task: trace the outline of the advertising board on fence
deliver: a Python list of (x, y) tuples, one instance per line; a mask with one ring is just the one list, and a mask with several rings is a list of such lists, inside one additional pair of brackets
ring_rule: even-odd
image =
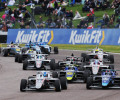
[(120, 30), (118, 29), (9, 29), (7, 39), (7, 43), (10, 43), (12, 41), (16, 43), (29, 43), (30, 41), (33, 42), (40, 42), (40, 41), (44, 42), (48, 42), (50, 44), (81, 44), (98, 45), (119, 45), (120, 43)]

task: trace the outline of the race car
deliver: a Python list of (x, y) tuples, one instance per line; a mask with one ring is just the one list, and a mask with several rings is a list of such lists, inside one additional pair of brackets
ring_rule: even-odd
[(118, 76), (117, 70), (109, 69), (106, 69), (102, 70), (102, 71), (100, 76), (92, 76), (87, 78), (86, 88), (88, 89), (95, 88), (120, 88), (120, 76)]
[(15, 44), (12, 42), (9, 44), (7, 44), (7, 47), (1, 47), (1, 55), (5, 57), (12, 55), (14, 56), (15, 54), (20, 52), (21, 50), (21, 46), (20, 48), (19, 44)]
[(57, 73), (57, 72), (44, 71), (41, 71), (37, 72), (37, 74), (29, 77), (28, 76), (28, 80), (24, 79), (21, 80), (20, 86), (20, 90), (21, 92), (25, 92), (27, 90), (46, 90), (48, 89), (57, 91), (61, 91), (61, 87), (63, 89), (67, 89), (67, 82), (66, 77), (59, 77), (61, 78), (56, 77)]
[(41, 48), (37, 45), (34, 43), (33, 44), (30, 40), (30, 42), (24, 45), (26, 46), (22, 48), (22, 52), (24, 52), (31, 48), (35, 50), (40, 53), (42, 53)]
[(52, 47), (50, 46), (45, 42), (40, 42), (35, 44), (38, 45), (41, 49), (42, 53), (48, 54), (52, 53), (57, 54), (59, 53), (58, 48), (59, 47), (54, 47), (53, 52), (52, 51)]
[(108, 68), (113, 69), (114, 69), (114, 65), (104, 65), (103, 62), (98, 59), (91, 59), (90, 62), (90, 64), (83, 66), (85, 68), (83, 69), (87, 71), (91, 74), (94, 75), (101, 74), (102, 69), (110, 69)]
[(23, 65), (23, 70), (32, 69), (40, 69), (47, 70), (48, 69), (55, 70), (55, 59), (48, 60), (47, 57), (49, 55), (45, 54), (34, 54), (31, 58), (24, 60)]
[(28, 49), (23, 52), (21, 49), (21, 52), (15, 54), (15, 62), (21, 63), (26, 59), (35, 58), (33, 57), (37, 54), (40, 54), (40, 52), (38, 51), (35, 50), (37, 49), (31, 48)]
[(70, 64), (79, 65), (79, 66), (83, 65), (83, 63), (81, 59), (80, 58), (80, 57), (73, 56), (75, 55), (72, 53), (71, 56), (67, 56), (66, 59), (65, 59), (62, 61), (58, 61), (58, 66), (57, 66), (59, 69), (64, 67), (65, 65)]
[(109, 54), (110, 53), (103, 52), (103, 49), (101, 49), (97, 47), (95, 49), (91, 50), (91, 53), (85, 54), (87, 53), (82, 53), (81, 56), (82, 57), (84, 62), (86, 62), (90, 60), (91, 59), (96, 59), (97, 58), (101, 61), (103, 61), (103, 63), (112, 63), (110, 64), (114, 63), (114, 56)]
[(64, 69), (59, 72), (59, 75), (62, 76), (66, 76), (68, 82), (86, 82), (87, 77), (90, 76), (88, 72), (81, 70), (79, 66), (77, 64), (77, 66), (73, 64), (69, 64), (65, 66)]

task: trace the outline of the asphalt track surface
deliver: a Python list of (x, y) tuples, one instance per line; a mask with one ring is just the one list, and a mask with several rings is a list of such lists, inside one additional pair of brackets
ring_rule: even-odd
[[(22, 64), (16, 63), (14, 61), (14, 57), (4, 57), (0, 56), (0, 100), (120, 100), (120, 89), (96, 89), (88, 90), (87, 91), (86, 86), (84, 83), (68, 84), (68, 89), (66, 90), (62, 90), (61, 92), (49, 91), (32, 91), (20, 92), (19, 88), (20, 86), (20, 82), (22, 78), (25, 79), (27, 79), (29, 75), (30, 76), (37, 73), (35, 72), (37, 71), (30, 71), (32, 70), (27, 71), (23, 71), (22, 68)], [(55, 58), (56, 60), (56, 61), (64, 59), (67, 56), (71, 55), (71, 53), (74, 53), (75, 56), (80, 56), (81, 52), (82, 51), (76, 51), (60, 50), (59, 55), (51, 54), (49, 58)], [(115, 69), (120, 69), (120, 55), (115, 54), (114, 56), (115, 58)]]

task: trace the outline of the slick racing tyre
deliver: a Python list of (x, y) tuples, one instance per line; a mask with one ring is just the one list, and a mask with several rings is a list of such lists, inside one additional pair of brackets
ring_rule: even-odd
[(58, 54), (59, 53), (58, 48), (59, 47), (54, 47), (54, 54)]
[(28, 65), (28, 61), (26, 59), (23, 63), (23, 70), (26, 70)]
[(22, 63), (22, 55), (18, 55), (18, 63)]
[(52, 72), (52, 77), (54, 78), (58, 78), (58, 73), (56, 72)]
[(111, 64), (115, 63), (114, 62), (114, 56), (113, 55), (109, 55), (109, 59)]
[(89, 71), (91, 70), (85, 70), (84, 73), (84, 82), (86, 83), (88, 77), (90, 77), (91, 72)]
[(60, 77), (61, 87), (63, 89), (67, 89), (67, 81), (66, 77)]
[(55, 80), (54, 86), (55, 84), (55, 90), (56, 92), (60, 92), (61, 91), (61, 87), (60, 80)]
[(86, 59), (86, 54), (85, 53), (81, 53), (81, 56), (83, 60), (84, 63)]
[(92, 77), (88, 77), (87, 80), (86, 87), (87, 89), (91, 89), (91, 87), (89, 86), (91, 86), (93, 82), (93, 78)]
[(8, 55), (8, 50), (6, 49), (5, 48), (2, 52), (2, 56), (7, 57)]
[(18, 62), (18, 54), (16, 52), (15, 57), (15, 62)]
[(55, 59), (51, 59), (50, 64), (50, 66), (51, 70), (55, 70)]
[(27, 80), (26, 79), (22, 79), (20, 85), (20, 90), (21, 92), (25, 92), (25, 90), (27, 86)]

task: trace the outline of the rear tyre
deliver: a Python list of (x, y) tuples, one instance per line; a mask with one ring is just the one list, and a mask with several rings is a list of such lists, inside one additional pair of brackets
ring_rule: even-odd
[(52, 77), (54, 78), (58, 78), (58, 73), (56, 72), (52, 72)]
[(63, 89), (67, 89), (67, 81), (66, 77), (60, 77), (61, 87)]
[(55, 90), (56, 92), (60, 92), (61, 91), (61, 87), (60, 80), (55, 80)]
[(86, 55), (86, 61), (89, 61), (90, 58), (89, 55)]
[(22, 79), (20, 85), (20, 90), (21, 92), (25, 92), (26, 90), (25, 89), (27, 86), (27, 80), (26, 79)]
[(85, 63), (86, 55), (85, 53), (81, 53), (81, 57), (83, 58), (83, 63), (84, 61)]
[(50, 64), (50, 66), (51, 70), (55, 70), (55, 59), (51, 59)]
[(18, 54), (16, 52), (15, 57), (15, 62), (18, 62)]
[(114, 56), (113, 55), (109, 55), (109, 59), (111, 64), (115, 63), (114, 62)]
[(26, 59), (23, 63), (23, 70), (26, 70), (28, 65), (28, 61)]
[(8, 50), (6, 49), (5, 48), (2, 52), (2, 56), (7, 57), (8, 55)]
[(59, 47), (54, 47), (54, 54), (58, 54), (59, 53), (58, 48)]
[(86, 87), (87, 89), (91, 89), (91, 87), (90, 87), (93, 83), (93, 78), (92, 77), (88, 77), (87, 80)]
[(22, 55), (18, 55), (18, 63), (22, 63)]

